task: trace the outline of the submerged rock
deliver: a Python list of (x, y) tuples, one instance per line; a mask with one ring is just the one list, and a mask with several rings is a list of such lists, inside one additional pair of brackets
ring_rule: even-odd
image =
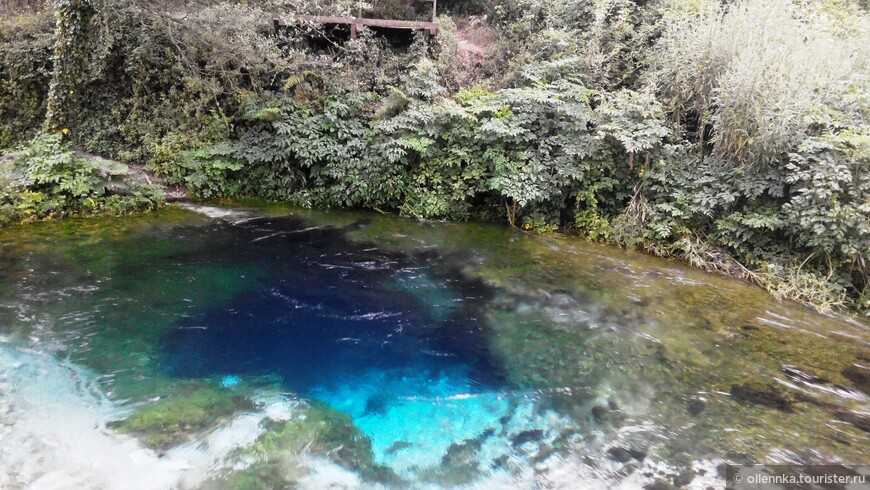
[(870, 417), (845, 409), (838, 409), (834, 411), (834, 415), (841, 420), (849, 423), (865, 432), (870, 433)]
[(788, 413), (794, 413), (792, 401), (780, 392), (778, 388), (772, 385), (765, 385), (753, 383), (745, 383), (741, 385), (732, 384), (730, 392), (733, 397), (737, 400), (764, 405)]
[(856, 388), (857, 388), (866, 394), (870, 395), (870, 367), (865, 366), (858, 364), (854, 364), (842, 371), (843, 376), (854, 384)]
[(542, 440), (544, 436), (544, 431), (540, 429), (532, 429), (523, 431), (512, 437), (512, 447), (518, 447), (528, 442), (538, 442)]
[(402, 450), (413, 446), (413, 444), (409, 442), (403, 441), (396, 441), (386, 450), (386, 454), (391, 455), (397, 452)]
[(156, 449), (164, 450), (181, 443), (191, 440), (194, 436), (218, 425), (236, 413), (251, 410), (254, 406), (250, 399), (239, 395), (227, 396), (226, 392), (214, 386), (198, 382), (191, 382), (184, 386), (173, 396), (162, 399), (153, 404), (144, 406), (125, 419), (110, 423), (109, 427), (137, 436), (146, 446)]
[(385, 413), (389, 400), (387, 396), (383, 394), (378, 394), (369, 398), (366, 402), (365, 409), (366, 413), (376, 415), (381, 415)]
[(322, 402), (308, 401), (289, 420), (272, 424), (262, 436), (250, 447), (245, 450), (244, 456), (258, 460), (257, 464), (233, 476), (233, 478), (249, 478), (255, 483), (249, 488), (285, 488), (294, 480), (287, 477), (287, 471), (294, 470), (299, 457), (308, 454), (319, 455), (338, 465), (357, 472), (364, 478), (384, 484), (399, 482), (398, 478), (392, 470), (375, 463), (370, 438), (360, 431), (349, 416), (335, 410)]
[(644, 486), (644, 490), (677, 490), (677, 487), (661, 479), (657, 479), (652, 483), (648, 484)]
[(781, 371), (787, 376), (793, 380), (813, 384), (824, 384), (829, 381), (808, 370), (803, 370), (791, 365), (784, 365)]
[(492, 464), (492, 468), (506, 468), (507, 464), (509, 460), (509, 456), (507, 454), (503, 454), (494, 460)]
[(592, 408), (591, 411), (593, 418), (598, 422), (602, 422), (609, 411), (608, 407), (601, 405), (597, 405)]
[(626, 463), (632, 460), (643, 461), (646, 457), (646, 451), (632, 448), (627, 448), (620, 446), (613, 446), (607, 450), (609, 457), (614, 461), (621, 463)]
[(695, 416), (699, 415), (706, 407), (706, 402), (699, 398), (693, 398), (688, 401), (687, 406), (687, 410), (690, 415)]
[(678, 487), (684, 487), (690, 484), (694, 479), (696, 475), (695, 471), (691, 469), (685, 469), (678, 474), (673, 476), (673, 484)]
[(440, 467), (423, 471), (419, 476), (424, 480), (433, 481), (445, 486), (451, 487), (470, 483), (479, 473), (478, 462), (478, 454), (486, 438), (493, 434), (488, 431), (481, 436), (458, 443), (451, 444), (442, 458)]
[(631, 454), (627, 449), (622, 447), (616, 446), (608, 449), (607, 452), (611, 459), (617, 462), (621, 463), (625, 463), (631, 460)]
[(466, 440), (461, 443), (452, 443), (445, 454), (442, 458), (442, 466), (447, 467), (455, 467), (462, 466), (474, 463), (478, 452), (482, 446), (483, 440), (479, 438)]

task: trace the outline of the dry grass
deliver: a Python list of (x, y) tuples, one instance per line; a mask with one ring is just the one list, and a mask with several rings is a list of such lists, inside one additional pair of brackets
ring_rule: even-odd
[(665, 16), (665, 31), (653, 57), (653, 81), (664, 100), (680, 115), (695, 113), (706, 123), (714, 125), (713, 141), (720, 152), (743, 161), (772, 161), (803, 137), (813, 107), (830, 100), (839, 98), (855, 83), (870, 76), (870, 23), (865, 12), (847, 5), (834, 5), (830, 2), (797, 2), (790, 0), (740, 0), (726, 5), (717, 0), (673, 0)]

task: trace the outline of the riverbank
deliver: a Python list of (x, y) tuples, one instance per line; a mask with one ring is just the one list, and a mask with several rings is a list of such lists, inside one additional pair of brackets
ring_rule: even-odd
[[(279, 8), (269, 3), (234, 4), (216, 0), (197, 5), (116, 1), (97, 7), (82, 1), (80, 13), (21, 8), (0, 19), (0, 147), (27, 147), (39, 157), (28, 166), (40, 171), (3, 195), (4, 215), (13, 221), (67, 213), (124, 212), (150, 207), (162, 197), (141, 188), (105, 194), (101, 179), (48, 139), (59, 138), (76, 149), (149, 170), (170, 185), (184, 185), (199, 199), (255, 197), (313, 208), (373, 209), (426, 220), (502, 222), (540, 233), (557, 231), (682, 260), (698, 267), (749, 279), (777, 295), (819, 307), (870, 314), (870, 210), (868, 206), (870, 149), (866, 120), (870, 63), (867, 9), (858, 2), (814, 2), (742, 0), (732, 9), (715, 0), (688, 5), (685, 0), (661, 0), (640, 6), (603, 0), (533, 1), (522, 8), (507, 0), (455, 1), (439, 16), (437, 37), (398, 37), (365, 29), (353, 40), (295, 20), (314, 14), (350, 14), (341, 2), (300, 3)], [(374, 5), (377, 15), (417, 15), (400, 0)], [(76, 42), (56, 43), (56, 31), (76, 32)], [(34, 136), (47, 127), (62, 135)], [(64, 158), (48, 158), (49, 145)], [(756, 22), (768, 18), (775, 32)]]

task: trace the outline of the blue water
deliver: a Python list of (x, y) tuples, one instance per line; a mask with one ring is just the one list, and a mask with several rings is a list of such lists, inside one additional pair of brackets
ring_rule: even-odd
[(346, 414), (371, 438), (376, 459), (399, 470), (437, 465), (451, 443), (491, 433), (514, 407), (506, 392), (503, 371), (486, 351), (488, 327), (474, 309), (488, 293), (480, 284), (467, 283), (438, 268), (437, 257), (405, 257), (347, 241), (339, 230), (307, 229), (291, 218), (248, 221), (229, 230), (212, 229), (214, 257), (232, 257), (235, 262), (255, 264), (267, 273), (254, 288), (185, 320), (162, 341), (164, 370), (175, 376), (194, 378), (212, 377), (229, 389), (251, 376), (277, 376), (290, 391), (325, 402)]

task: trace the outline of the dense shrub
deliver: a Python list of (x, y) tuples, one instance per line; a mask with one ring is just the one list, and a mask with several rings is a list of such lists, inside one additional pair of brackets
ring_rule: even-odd
[[(205, 195), (225, 195), (252, 190), (262, 196), (253, 185), (232, 186), (228, 182), (249, 175), (262, 176), (261, 169), (294, 183), (295, 194), (280, 196), (316, 206), (362, 207), (392, 209), (414, 217), (465, 219), (476, 209), (491, 214), (504, 212), (512, 224), (525, 215), (543, 225), (560, 225), (565, 206), (581, 214), (617, 210), (630, 196), (618, 190), (628, 185), (635, 160), (646, 160), (667, 133), (660, 108), (650, 96), (624, 90), (610, 94), (594, 91), (565, 79), (534, 87), (489, 92), (482, 89), (460, 92), (454, 100), (434, 101), (440, 92), (433, 64), (424, 59), (391, 96), (357, 95), (329, 96), (308, 103), (285, 97), (274, 102), (277, 106), (251, 110), (251, 121), (242, 128), (231, 156), (224, 145), (197, 152), (188, 182), (207, 182), (213, 169), (239, 171), (222, 174), (228, 185), (216, 184), (199, 192)], [(385, 106), (400, 105), (391, 117), (383, 117)], [(274, 197), (266, 184), (264, 197)]]
[(867, 37), (870, 19), (845, 3), (835, 10), (829, 2), (796, 2), (789, 0), (744, 0), (728, 4), (713, 0), (672, 0), (666, 13), (662, 37), (651, 56), (654, 68), (649, 74), (677, 120), (696, 119), (701, 138), (709, 138), (720, 154), (749, 163), (776, 162), (793, 149), (811, 128), (813, 112), (820, 104), (838, 100), (865, 81), (870, 63), (870, 44)]
[[(445, 12), (483, 14), (473, 18), (442, 17), (442, 32), (429, 43), (421, 35), (403, 44), (363, 28), (356, 40), (317, 36), (314, 26), (272, 30), (273, 15), (289, 22), (296, 13), (357, 15), (358, 1), (277, 0), (185, 3), (113, 1), (93, 19), (87, 83), (76, 104), (83, 108), (68, 136), (76, 147), (127, 162), (138, 162), (201, 197), (255, 196), (313, 206), (374, 208), (424, 219), (500, 219), (533, 231), (564, 231), (684, 259), (697, 266), (752, 279), (776, 293), (822, 306), (848, 305), (869, 310), (867, 261), (870, 254), (867, 116), (870, 111), (870, 55), (866, 12), (849, 0), (648, 0), (492, 0), (447, 2)], [(41, 126), (51, 65), (50, 16), (4, 18), (0, 26), (0, 148), (25, 140)], [(390, 17), (424, 15), (406, 1), (379, 2), (369, 14)], [(40, 198), (48, 210), (48, 191), (21, 187), (3, 203)]]
[(42, 124), (46, 110), (45, 104), (51, 73), (52, 32), (54, 21), (50, 12), (27, 15), (0, 16), (0, 150), (12, 148), (26, 141), (35, 134)]
[(27, 146), (22, 148), (13, 161), (0, 164), (0, 224), (63, 216), (73, 214), (95, 214), (100, 213), (121, 214), (153, 208), (163, 201), (162, 190), (156, 186), (142, 184), (125, 177), (128, 171), (125, 165), (103, 160), (95, 161), (79, 156), (64, 143), (60, 134), (39, 135)]

